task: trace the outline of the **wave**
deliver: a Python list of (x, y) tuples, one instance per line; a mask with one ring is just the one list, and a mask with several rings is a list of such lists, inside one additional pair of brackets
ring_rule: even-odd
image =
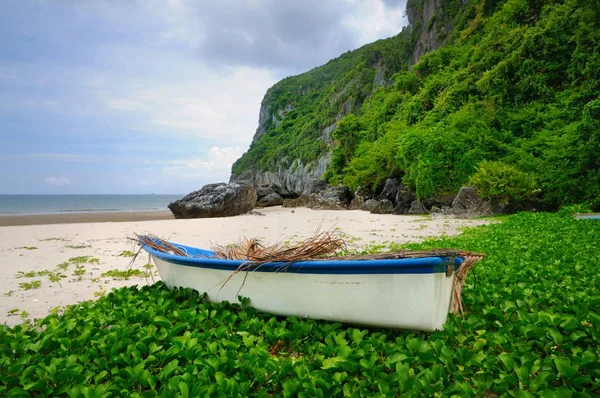
[(82, 208), (80, 209), (60, 209), (56, 211), (59, 213), (67, 213), (88, 212), (113, 212), (126, 211), (125, 209), (117, 208), (106, 208), (102, 209), (94, 208)]

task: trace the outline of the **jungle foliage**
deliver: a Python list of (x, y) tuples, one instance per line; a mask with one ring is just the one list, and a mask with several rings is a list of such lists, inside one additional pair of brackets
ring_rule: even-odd
[[(464, 24), (457, 25), (447, 45), (426, 55), (409, 71), (397, 72), (393, 87), (379, 89), (362, 107), (358, 115), (350, 115), (340, 122), (331, 166), (326, 175), (331, 183), (341, 182), (353, 188), (360, 186), (376, 189), (392, 173), (402, 174), (404, 183), (415, 189), (419, 197), (455, 192), (472, 178), (482, 179), (474, 174), (480, 165), (487, 169), (497, 161), (513, 167), (513, 192), (534, 190), (534, 180), (541, 191), (544, 204), (550, 208), (572, 203), (585, 202), (600, 206), (600, 98), (600, 6), (596, 1), (510, 0), (501, 2), (473, 1), (461, 11), (467, 17)], [(488, 186), (487, 194), (502, 193), (502, 185)]]

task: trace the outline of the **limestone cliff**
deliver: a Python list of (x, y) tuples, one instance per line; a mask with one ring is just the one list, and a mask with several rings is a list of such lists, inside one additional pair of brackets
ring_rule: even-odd
[(445, 6), (457, 2), (449, 0), (408, 0), (407, 15), (409, 23), (397, 36), (376, 42), (346, 53), (322, 66), (300, 75), (284, 79), (268, 90), (262, 102), (259, 117), (259, 124), (250, 148), (233, 166), (231, 181), (246, 182), (257, 186), (269, 184), (276, 184), (296, 194), (302, 193), (314, 179), (321, 179), (331, 160), (331, 150), (334, 145), (332, 134), (343, 117), (350, 113), (359, 113), (362, 105), (366, 99), (370, 98), (378, 87), (390, 85), (394, 74), (415, 64), (422, 55), (439, 47), (446, 38), (447, 32), (451, 31), (452, 19)]

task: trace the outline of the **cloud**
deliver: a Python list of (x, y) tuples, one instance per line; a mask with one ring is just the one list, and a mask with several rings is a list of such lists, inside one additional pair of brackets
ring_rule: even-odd
[(63, 187), (71, 185), (70, 181), (67, 177), (63, 176), (54, 176), (52, 177), (46, 177), (45, 179), (45, 183), (51, 186), (56, 187)]
[(144, 79), (105, 80), (103, 88), (98, 90), (91, 88), (91, 93), (106, 107), (116, 112), (135, 116), (139, 123), (130, 127), (135, 131), (151, 131), (155, 134), (191, 136), (200, 139), (209, 139), (220, 145), (245, 146), (249, 144), (257, 124), (260, 104), (265, 92), (277, 79), (272, 73), (264, 69), (242, 67), (228, 68), (218, 71), (198, 66), (195, 71), (182, 73), (193, 73), (189, 80), (174, 81), (166, 77), (156, 79), (152, 87), (145, 87), (142, 83)]
[[(161, 34), (161, 40), (176, 40), (195, 47), (203, 63), (214, 66), (244, 66), (277, 69), (287, 74), (296, 73), (315, 67), (347, 51), (358, 47), (375, 38), (388, 37), (400, 32), (405, 22), (400, 11), (406, 0), (314, 0), (294, 1), (268, 0), (223, 0), (218, 2), (206, 0), (178, 0), (178, 7), (170, 7), (169, 14), (172, 25)], [(351, 22), (364, 18), (363, 24)], [(375, 30), (382, 36), (374, 36), (371, 32)]]
[(354, 0), (355, 7), (354, 12), (345, 19), (344, 23), (347, 28), (352, 31), (357, 32), (360, 42), (365, 43), (369, 43), (384, 37), (393, 35), (390, 32), (398, 33), (408, 22), (405, 16), (405, 8), (406, 0), (395, 1), (387, 0)]
[(405, 11), (406, 7), (407, 0), (382, 0), (386, 7), (393, 9), (399, 9), (403, 12)]
[(189, 179), (198, 180), (205, 176), (209, 173), (212, 176), (216, 176), (215, 181), (228, 181), (232, 164), (242, 155), (243, 149), (239, 147), (221, 147), (213, 146), (204, 157), (196, 157), (168, 162), (168, 165), (164, 166), (162, 170), (163, 175), (183, 179)]
[(341, 24), (342, 17), (348, 13), (348, 8), (343, 1), (311, 0), (298, 1), (262, 0), (225, 0), (217, 2), (202, 1), (196, 8), (199, 21), (203, 29), (203, 40), (199, 48), (199, 54), (205, 62), (229, 65), (243, 65), (298, 70), (316, 66), (332, 57), (353, 47), (356, 39), (354, 33)]

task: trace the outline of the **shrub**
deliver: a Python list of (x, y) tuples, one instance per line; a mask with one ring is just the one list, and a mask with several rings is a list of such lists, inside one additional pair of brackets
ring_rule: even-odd
[(588, 204), (582, 203), (584, 204), (575, 204), (561, 207), (559, 211), (558, 210), (558, 214), (565, 216), (570, 216), (574, 214), (581, 213), (590, 213), (592, 212), (592, 208)]
[(402, 91), (408, 92), (414, 94), (418, 89), (420, 84), (420, 80), (418, 76), (413, 72), (406, 71), (402, 71), (397, 73), (394, 77), (394, 86), (397, 90)]
[(533, 175), (523, 172), (515, 167), (501, 162), (487, 161), (482, 161), (477, 170), (470, 180), (470, 183), (476, 187), (480, 194), (485, 199), (497, 199), (511, 201), (520, 201), (528, 198), (534, 195), (538, 192), (537, 186)]

